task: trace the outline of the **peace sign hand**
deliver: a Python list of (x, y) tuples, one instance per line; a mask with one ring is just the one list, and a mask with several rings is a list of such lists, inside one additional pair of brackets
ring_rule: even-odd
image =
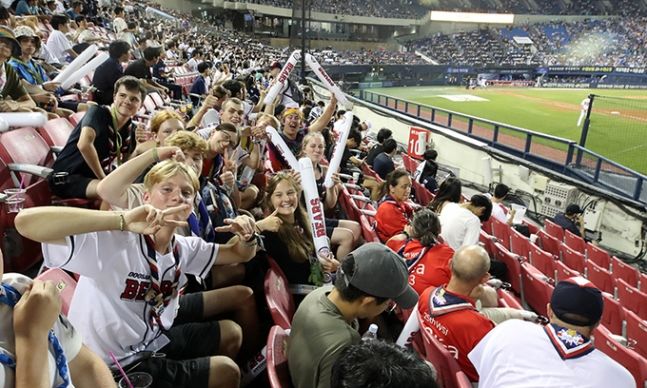
[(142, 205), (123, 214), (124, 220), (124, 229), (128, 231), (143, 234), (154, 234), (162, 228), (166, 226), (183, 227), (187, 225), (186, 221), (192, 208), (191, 204), (184, 204), (175, 207), (169, 208), (163, 210), (157, 209), (150, 205)]

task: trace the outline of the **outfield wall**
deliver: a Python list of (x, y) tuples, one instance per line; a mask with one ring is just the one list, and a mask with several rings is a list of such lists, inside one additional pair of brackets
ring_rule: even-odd
[[(549, 181), (575, 185), (589, 193), (600, 193), (587, 196), (587, 200), (596, 200), (595, 211), (588, 213), (586, 227), (601, 233), (600, 246), (621, 252), (632, 258), (640, 253), (643, 220), (647, 220), (647, 212), (643, 206), (623, 202), (611, 193), (605, 193), (597, 187), (585, 184), (570, 177), (561, 175), (541, 166), (507, 154), (482, 142), (445, 128), (412, 118), (408, 116), (351, 97), (355, 104), (353, 111), (363, 120), (369, 121), (375, 131), (383, 127), (390, 128), (398, 142), (406, 145), (409, 140), (409, 132), (411, 127), (425, 128), (431, 130), (431, 142), (439, 154), (438, 159), (439, 163), (453, 167), (463, 181), (486, 186), (490, 183), (486, 175), (484, 166), (491, 163), (493, 181), (505, 183), (512, 187), (534, 195), (536, 202), (529, 204), (529, 210), (538, 213), (542, 205), (541, 198)], [(314, 87), (318, 94), (327, 95), (326, 91), (319, 87)]]

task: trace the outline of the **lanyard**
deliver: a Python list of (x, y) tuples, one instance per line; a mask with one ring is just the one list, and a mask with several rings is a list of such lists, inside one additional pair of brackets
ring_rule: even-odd
[[(65, 388), (70, 386), (70, 380), (68, 364), (62, 346), (52, 330), (50, 330), (48, 336), (48, 340), (54, 352), (57, 371), (63, 382), (56, 388)], [(16, 289), (9, 285), (1, 283), (0, 288), (1, 293), (0, 298), (0, 302), (13, 308), (17, 304), (21, 297), (21, 294)], [(16, 365), (15, 360), (11, 355), (4, 353), (0, 353), (0, 363), (14, 369)]]
[(116, 155), (117, 165), (121, 164), (121, 156), (122, 140), (120, 132), (120, 128), (118, 126), (116, 110), (113, 106), (110, 111), (111, 113), (113, 128), (115, 132), (116, 142)]
[(179, 279), (181, 274), (181, 269), (179, 257), (179, 248), (173, 240), (173, 247), (172, 251), (175, 262), (175, 270), (174, 279), (169, 289), (165, 290), (161, 290), (161, 281), (159, 272), (159, 268), (157, 264), (157, 254), (155, 250), (155, 244), (150, 236), (146, 235), (144, 237), (147, 249), (147, 261), (149, 265), (151, 276), (151, 284), (145, 295), (145, 300), (151, 307), (151, 320), (155, 320), (160, 328), (165, 329), (160, 318), (165, 309), (168, 305), (176, 292), (178, 288)]

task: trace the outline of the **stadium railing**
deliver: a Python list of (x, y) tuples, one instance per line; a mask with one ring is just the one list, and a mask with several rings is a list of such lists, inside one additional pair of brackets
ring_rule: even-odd
[(583, 147), (570, 140), (457, 112), (425, 105), (365, 90), (360, 90), (360, 100), (391, 109), (420, 120), (459, 132), (472, 138), (482, 141), (495, 148), (563, 174), (570, 176), (637, 202), (647, 205), (647, 176), (639, 173)]

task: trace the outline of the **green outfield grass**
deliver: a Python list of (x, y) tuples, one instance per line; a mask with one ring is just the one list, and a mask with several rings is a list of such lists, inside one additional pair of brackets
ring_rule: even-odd
[[(580, 102), (591, 93), (601, 95), (615, 97), (627, 97), (638, 100), (644, 112), (625, 113), (606, 108), (599, 113), (595, 136), (589, 136), (586, 147), (619, 163), (643, 173), (647, 173), (647, 90), (557, 89), (525, 88), (496, 88), (469, 90), (457, 87), (399, 87), (372, 89), (370, 91), (403, 99), (426, 105), (450, 110), (520, 127), (576, 141), (580, 140), (581, 128), (576, 126), (580, 111)], [(443, 97), (453, 95), (469, 95), (485, 99), (485, 101), (476, 101), (456, 102)], [(606, 129), (614, 126), (607, 133), (601, 133), (601, 125)]]

